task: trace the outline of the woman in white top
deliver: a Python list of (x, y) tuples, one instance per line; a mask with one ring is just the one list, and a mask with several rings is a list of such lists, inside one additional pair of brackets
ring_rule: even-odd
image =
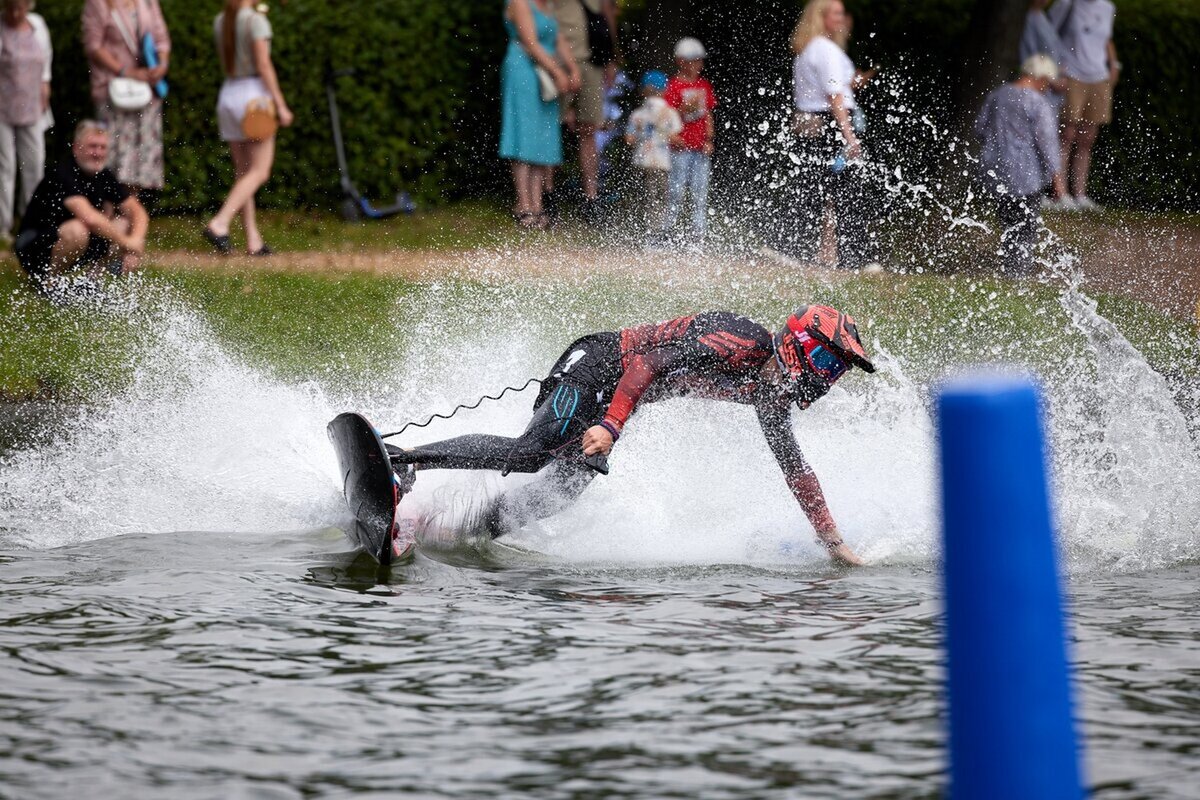
[(294, 117), (283, 96), (270, 56), (271, 27), (266, 17), (251, 7), (253, 0), (225, 0), (223, 12), (214, 19), (214, 34), (219, 55), (226, 77), (218, 98), (217, 115), (222, 139), (229, 143), (235, 168), (235, 182), (221, 208), (202, 231), (204, 238), (224, 255), (232, 251), (229, 230), (234, 216), (241, 214), (246, 234), (247, 253), (261, 257), (272, 253), (257, 228), (254, 195), (269, 178), (275, 153), (275, 138), (273, 134), (259, 140), (251, 140), (243, 130), (243, 121), (250, 104), (272, 104), (279, 124), (286, 127), (292, 124)]
[(43, 175), (45, 156), (44, 132), (52, 123), (49, 107), (52, 51), (48, 29), (42, 17), (31, 12), (33, 0), (4, 0), (0, 5), (0, 240), (9, 240), (14, 216), (14, 199), (18, 163), (21, 168), (21, 207), (27, 205)]
[(800, 217), (795, 236), (801, 256), (811, 259), (819, 240), (826, 203), (832, 201), (838, 228), (837, 240), (840, 266), (853, 270), (873, 266), (876, 248), (867, 228), (872, 216), (873, 199), (867, 190), (862, 162), (861, 125), (854, 89), (863, 80), (842, 48), (849, 33), (849, 20), (841, 0), (809, 0), (793, 33), (793, 94), (795, 113), (795, 131), (800, 160), (797, 208)]

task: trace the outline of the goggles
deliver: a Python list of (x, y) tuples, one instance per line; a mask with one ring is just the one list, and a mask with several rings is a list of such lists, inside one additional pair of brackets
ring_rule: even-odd
[(831, 387), (848, 369), (848, 364), (828, 347), (804, 331), (796, 335), (788, 335), (776, 349), (776, 355), (784, 380), (784, 390), (802, 409), (826, 394)]
[(815, 372), (831, 384), (840, 378), (847, 371), (848, 367), (846, 363), (829, 349), (814, 338), (803, 334), (798, 342), (808, 364)]

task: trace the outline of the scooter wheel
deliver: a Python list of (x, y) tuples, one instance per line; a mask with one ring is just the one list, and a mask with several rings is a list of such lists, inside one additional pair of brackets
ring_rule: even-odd
[(347, 198), (342, 202), (341, 211), (343, 218), (348, 221), (358, 221), (361, 217), (361, 212), (358, 205), (353, 199)]

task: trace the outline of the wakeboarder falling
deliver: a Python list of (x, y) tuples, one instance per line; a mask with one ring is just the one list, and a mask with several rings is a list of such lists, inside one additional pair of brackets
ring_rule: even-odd
[(842, 540), (818, 480), (799, 447), (790, 423), (791, 402), (804, 409), (827, 393), (833, 384), (853, 366), (874, 373), (853, 318), (829, 306), (815, 305), (799, 307), (775, 335), (756, 322), (728, 311), (714, 311), (583, 336), (565, 350), (542, 383), (528, 427), (518, 438), (473, 433), (408, 449), (386, 446), (400, 485), (410, 487), (418, 469), (474, 469), (543, 474), (536, 481), (497, 497), (486, 509), (481, 522), (493, 538), (562, 510), (586, 488), (597, 471), (607, 472), (606, 458), (638, 405), (683, 395), (753, 405), (763, 433), (791, 491), (834, 561), (852, 566), (864, 563)]

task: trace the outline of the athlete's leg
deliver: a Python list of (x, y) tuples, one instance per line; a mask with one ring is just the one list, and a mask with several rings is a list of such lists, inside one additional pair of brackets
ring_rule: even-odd
[(421, 469), (437, 468), (452, 469), (485, 469), (527, 473), (539, 471), (554, 459), (556, 454), (581, 437), (586, 428), (598, 415), (598, 406), (594, 398), (595, 392), (567, 383), (558, 383), (535, 409), (534, 414), (525, 431), (519, 438), (480, 434), (466, 435), (404, 450), (391, 456), (394, 462), (418, 464)]
[(482, 528), (493, 538), (518, 529), (532, 521), (552, 516), (572, 504), (589, 484), (595, 475), (594, 471), (583, 464), (582, 458), (575, 454), (553, 461), (539, 476), (536, 480), (518, 489), (501, 495), (491, 502), (483, 513), (480, 520)]
[(573, 342), (560, 356), (545, 379), (534, 406), (534, 414), (524, 433), (519, 437), (472, 434), (392, 453), (394, 463), (418, 464), (420, 468), (492, 469), (507, 472), (537, 472), (558, 455), (572, 449), (589, 426), (599, 419), (602, 413), (601, 396), (617, 384), (621, 373), (619, 339), (614, 333), (589, 335)]

